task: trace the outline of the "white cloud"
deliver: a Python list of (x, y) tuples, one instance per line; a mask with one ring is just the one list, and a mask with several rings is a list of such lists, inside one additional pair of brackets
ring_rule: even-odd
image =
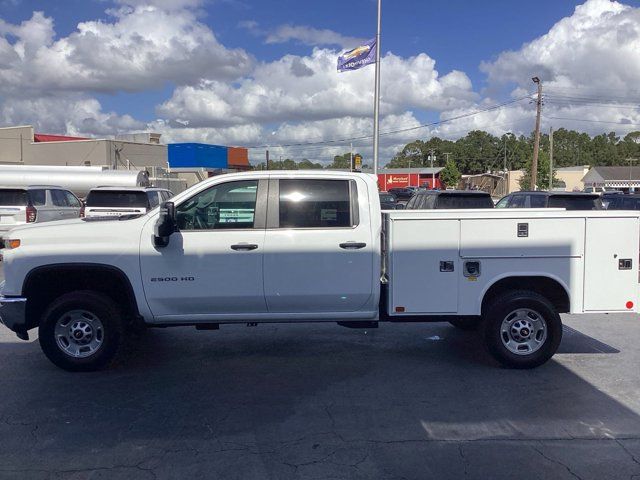
[[(171, 98), (158, 107), (158, 115), (172, 120), (188, 118), (195, 127), (217, 127), (254, 122), (289, 122), (371, 116), (373, 106), (373, 67), (345, 73), (336, 73), (337, 51), (317, 48), (308, 56), (287, 55), (276, 61), (257, 65), (250, 76), (235, 84), (216, 81), (204, 82), (197, 86), (184, 86), (176, 89)], [(381, 111), (384, 115), (399, 114), (411, 108), (441, 110), (470, 104), (475, 97), (470, 81), (464, 73), (455, 71), (441, 77), (435, 69), (435, 62), (424, 53), (407, 59), (388, 53), (382, 61)]]
[(231, 80), (249, 72), (253, 59), (242, 49), (228, 49), (219, 43), (211, 30), (198, 21), (194, 13), (188, 9), (166, 10), (154, 6), (140, 5), (133, 7), (124, 6), (112, 12), (113, 22), (89, 21), (78, 24), (77, 30), (66, 37), (54, 40), (53, 20), (36, 11), (31, 18), (18, 26), (0, 22), (0, 91), (18, 93), (25, 90), (38, 91), (44, 89), (49, 92), (54, 90), (115, 92), (120, 91), (138, 91), (161, 86), (169, 81), (181, 84), (192, 84), (204, 79), (224, 79)]
[(246, 20), (239, 23), (240, 27), (245, 29), (256, 36), (265, 38), (265, 43), (270, 44), (277, 44), (291, 42), (291, 41), (310, 46), (339, 46), (344, 49), (350, 49), (362, 44), (366, 40), (361, 38), (346, 36), (329, 29), (318, 29), (313, 27), (301, 25), (284, 24), (272, 29), (262, 29), (256, 20)]
[(489, 82), (495, 84), (514, 82), (529, 89), (532, 85), (531, 76), (539, 76), (549, 89), (562, 88), (602, 94), (614, 91), (620, 93), (638, 92), (638, 85), (640, 81), (640, 10), (611, 0), (589, 0), (582, 5), (577, 6), (573, 15), (557, 22), (548, 33), (524, 45), (518, 51), (507, 51), (500, 54), (495, 61), (481, 64), (481, 69), (487, 73)]
[(121, 116), (112, 112), (103, 112), (102, 107), (97, 100), (76, 95), (66, 95), (68, 96), (45, 97), (30, 99), (6, 99), (0, 106), (0, 123), (4, 125), (17, 125), (32, 124), (40, 131), (50, 133), (65, 133), (75, 135), (104, 137), (132, 131), (145, 129), (146, 125), (128, 115)]

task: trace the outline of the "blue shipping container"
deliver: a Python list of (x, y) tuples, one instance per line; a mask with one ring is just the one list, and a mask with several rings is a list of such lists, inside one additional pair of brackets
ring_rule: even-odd
[(177, 143), (168, 145), (168, 160), (170, 168), (206, 168), (223, 169), (227, 168), (227, 147), (214, 145), (195, 143)]

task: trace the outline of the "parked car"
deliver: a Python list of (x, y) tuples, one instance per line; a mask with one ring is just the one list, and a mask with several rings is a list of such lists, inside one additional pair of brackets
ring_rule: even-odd
[(55, 186), (28, 186), (24, 187), (0, 187), (0, 234), (1, 234), (16, 226), (31, 223), (38, 223), (79, 217), (82, 205), (80, 201), (71, 191)]
[(379, 197), (382, 210), (394, 210), (399, 208), (404, 206), (398, 202), (395, 196), (389, 193), (380, 192)]
[(407, 204), (406, 209), (465, 209), (494, 208), (494, 204), (489, 194), (483, 191), (457, 190), (419, 190), (410, 200)]
[(615, 193), (606, 193), (602, 195), (602, 203), (607, 210), (640, 210), (640, 194), (624, 194), (620, 192)]
[(393, 195), (398, 200), (408, 200), (416, 193), (416, 189), (413, 187), (397, 187), (395, 188), (391, 188), (386, 192)]
[(504, 197), (496, 204), (496, 208), (563, 208), (567, 210), (600, 210), (604, 209), (603, 204), (599, 195), (594, 193), (572, 192), (525, 191), (512, 193)]
[(165, 189), (150, 187), (134, 187), (130, 188), (116, 187), (98, 187), (90, 190), (86, 198), (83, 215), (86, 217), (116, 216), (142, 214), (156, 207), (161, 203), (173, 196), (172, 192)]

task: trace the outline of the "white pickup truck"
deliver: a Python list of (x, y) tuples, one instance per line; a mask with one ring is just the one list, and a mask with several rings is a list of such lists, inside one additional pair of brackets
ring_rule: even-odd
[(266, 172), (222, 175), (202, 182), (146, 214), (109, 219), (81, 219), (15, 228), (4, 237), (4, 282), (0, 291), (1, 322), (26, 340), (30, 329), (39, 328), (39, 343), (50, 361), (67, 370), (94, 370), (108, 365), (130, 333), (143, 327), (194, 326), (200, 329), (217, 329), (220, 324), (274, 322), (336, 322), (345, 327), (374, 328), (380, 322), (448, 321), (461, 328), (479, 328), (490, 353), (505, 366), (530, 369), (547, 361), (557, 351), (562, 335), (561, 313), (608, 312), (637, 312), (639, 277), (640, 212), (539, 210), (418, 210), (381, 212), (376, 178), (365, 174), (334, 172)]

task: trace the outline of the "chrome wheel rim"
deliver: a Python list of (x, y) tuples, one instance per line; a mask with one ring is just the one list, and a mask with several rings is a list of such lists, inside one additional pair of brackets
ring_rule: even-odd
[(103, 325), (99, 318), (94, 314), (85, 310), (72, 310), (62, 315), (57, 321), (55, 327), (55, 336), (58, 347), (66, 354), (74, 358), (85, 358), (90, 356), (97, 352), (102, 346), (104, 337), (104, 330)]
[(526, 308), (522, 308), (513, 311), (506, 316), (501, 325), (500, 335), (503, 345), (512, 353), (519, 355), (529, 355), (539, 350), (546, 341), (548, 328), (546, 321), (542, 315), (534, 310)]

